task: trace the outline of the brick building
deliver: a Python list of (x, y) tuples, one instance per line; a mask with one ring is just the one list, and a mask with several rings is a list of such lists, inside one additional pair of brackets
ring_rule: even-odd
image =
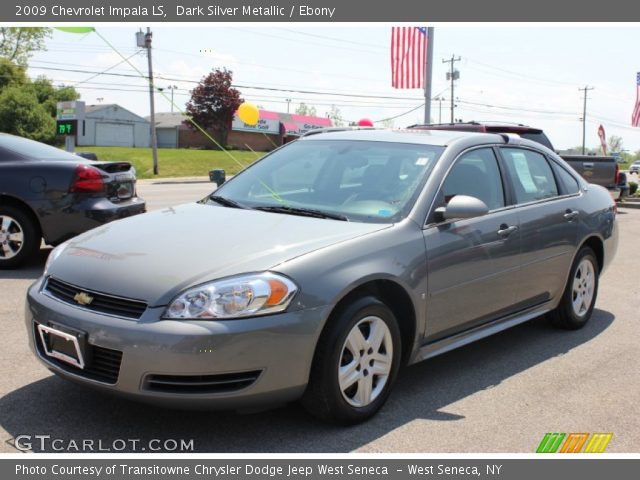
[[(242, 150), (268, 151), (272, 150), (312, 129), (332, 126), (330, 118), (316, 117), (260, 110), (260, 119), (257, 125), (253, 126), (246, 124), (236, 117), (233, 119), (227, 142), (228, 146)], [(180, 113), (156, 113), (156, 129), (159, 148), (212, 148), (212, 142), (202, 132), (194, 130), (184, 123), (186, 117)]]

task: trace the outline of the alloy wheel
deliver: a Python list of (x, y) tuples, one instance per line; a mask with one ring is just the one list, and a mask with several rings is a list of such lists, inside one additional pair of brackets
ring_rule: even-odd
[(595, 270), (593, 264), (588, 258), (584, 258), (580, 263), (576, 269), (573, 281), (572, 298), (572, 305), (574, 313), (579, 317), (583, 316), (588, 312), (593, 300), (595, 285)]
[(0, 260), (7, 260), (12, 258), (19, 254), (23, 247), (24, 243), (24, 232), (23, 228), (17, 220), (9, 216), (5, 215), (0, 217)]
[(359, 321), (350, 331), (342, 348), (338, 370), (338, 378), (340, 390), (345, 401), (355, 407), (364, 407), (372, 403), (380, 395), (389, 379), (392, 368), (393, 356), (393, 345), (391, 333), (386, 323), (380, 318), (376, 316), (368, 316)]

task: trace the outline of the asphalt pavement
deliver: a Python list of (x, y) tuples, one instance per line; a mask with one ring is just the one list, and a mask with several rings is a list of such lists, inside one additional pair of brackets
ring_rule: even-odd
[[(607, 452), (640, 452), (640, 360), (638, 311), (640, 259), (637, 246), (640, 235), (640, 210), (621, 209), (618, 217), (621, 242), (616, 259), (602, 277), (596, 309), (590, 323), (579, 332), (555, 331), (542, 317), (476, 343), (404, 369), (387, 404), (375, 418), (363, 424), (347, 428), (326, 425), (308, 416), (297, 403), (261, 413), (196, 412), (161, 409), (110, 396), (58, 379), (33, 358), (27, 346), (27, 335), (23, 322), (24, 295), (29, 285), (41, 274), (49, 249), (42, 249), (37, 260), (18, 271), (0, 271), (0, 356), (2, 368), (0, 379), (0, 452), (16, 452), (12, 438), (22, 435), (49, 435), (64, 442), (94, 440), (113, 446), (115, 440), (139, 439), (143, 446), (148, 439), (192, 440), (196, 452), (534, 452), (546, 432), (613, 432)], [(176, 181), (140, 181), (139, 193), (147, 199), (150, 210), (200, 199), (212, 190), (212, 184), (201, 179), (183, 179)], [(35, 441), (33, 451), (42, 451)]]

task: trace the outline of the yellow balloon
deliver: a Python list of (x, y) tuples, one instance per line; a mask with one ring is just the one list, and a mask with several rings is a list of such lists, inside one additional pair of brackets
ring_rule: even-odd
[(259, 120), (259, 111), (257, 107), (251, 103), (245, 102), (240, 105), (237, 113), (239, 118), (246, 124), (253, 126), (257, 124)]

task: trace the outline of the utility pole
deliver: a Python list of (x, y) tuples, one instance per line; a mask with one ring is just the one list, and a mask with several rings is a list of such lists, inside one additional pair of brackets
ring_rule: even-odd
[(586, 128), (586, 120), (587, 98), (587, 92), (594, 89), (594, 87), (590, 87), (587, 85), (583, 88), (579, 88), (579, 90), (583, 91), (584, 97), (583, 109), (582, 124), (583, 128), (582, 137), (582, 155), (585, 155), (585, 150)]
[(153, 171), (154, 175), (158, 175), (159, 171), (158, 165), (157, 142), (155, 118), (154, 87), (152, 61), (152, 33), (149, 27), (147, 27), (147, 31), (145, 35), (141, 31), (136, 34), (137, 44), (138, 47), (146, 49), (148, 58), (148, 74), (150, 103), (150, 133), (153, 163)]
[(431, 100), (432, 88), (433, 66), (433, 56), (434, 34), (434, 27), (427, 27), (426, 31), (427, 39), (427, 43), (424, 78), (424, 96), (425, 100), (424, 121), (425, 125), (431, 123)]
[(455, 55), (452, 55), (451, 59), (445, 60), (443, 58), (442, 63), (450, 63), (450, 70), (447, 74), (447, 80), (450, 80), (451, 84), (451, 91), (450, 114), (450, 122), (454, 124), (454, 107), (455, 109), (454, 100), (454, 80), (459, 79), (459, 71), (454, 69), (454, 64), (462, 59), (459, 55), (456, 59)]
[(171, 85), (167, 87), (171, 92), (171, 113), (173, 113), (174, 109), (174, 90), (178, 88), (176, 85)]
[(285, 100), (287, 104), (287, 113), (291, 112), (290, 111), (290, 104), (292, 100), (290, 98), (286, 98)]

